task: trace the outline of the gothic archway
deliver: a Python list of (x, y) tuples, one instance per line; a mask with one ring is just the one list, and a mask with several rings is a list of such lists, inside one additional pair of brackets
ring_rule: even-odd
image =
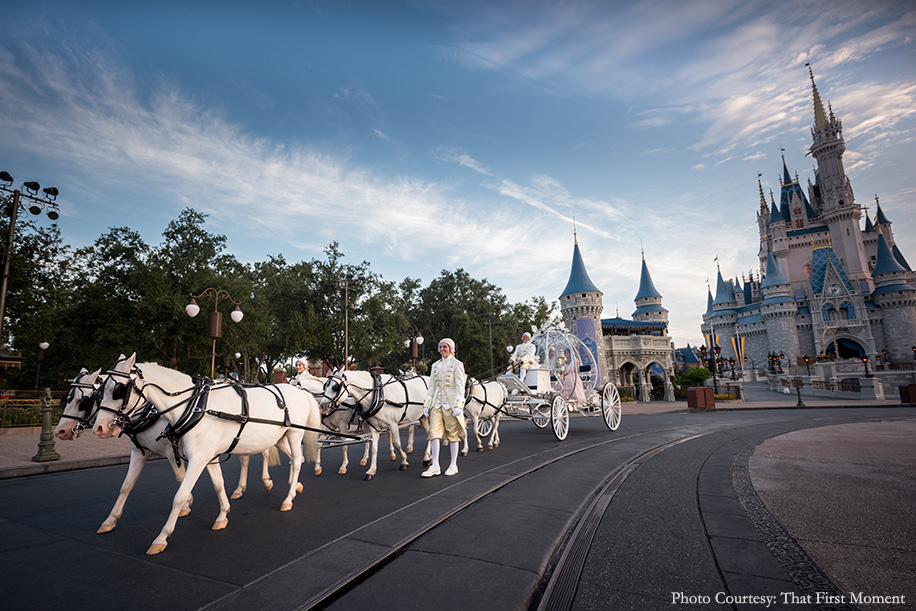
[(833, 354), (840, 359), (860, 359), (867, 354), (865, 348), (855, 339), (840, 337), (834, 342), (830, 342), (825, 349), (825, 353), (829, 354)]

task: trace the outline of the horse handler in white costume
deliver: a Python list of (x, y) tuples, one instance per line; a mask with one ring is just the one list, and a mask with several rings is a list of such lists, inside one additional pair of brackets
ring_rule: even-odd
[(306, 363), (304, 359), (300, 358), (295, 361), (295, 368), (298, 374), (292, 378), (289, 383), (292, 385), (303, 387), (302, 382), (309, 380), (320, 382), (324, 382), (313, 375), (308, 371)]
[(466, 375), (463, 363), (454, 356), (455, 344), (452, 339), (446, 338), (439, 341), (438, 350), (442, 358), (432, 365), (430, 385), (422, 412), (428, 418), (430, 447), (432, 465), (422, 473), (422, 477), (431, 477), (440, 475), (439, 452), (442, 438), (448, 438), (451, 462), (444, 474), (448, 477), (458, 473), (457, 463), (460, 441), (466, 436), (466, 423), (464, 413), (464, 406)]
[(539, 360), (536, 354), (536, 349), (535, 345), (531, 343), (531, 334), (526, 332), (522, 337), (522, 343), (517, 345), (509, 360), (510, 373), (515, 366), (519, 368), (518, 374), (522, 382), (524, 383), (527, 371), (530, 366), (536, 364)]

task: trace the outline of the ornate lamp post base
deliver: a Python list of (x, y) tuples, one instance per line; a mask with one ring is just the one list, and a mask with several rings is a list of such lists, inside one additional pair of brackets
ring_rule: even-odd
[(41, 399), (42, 423), (42, 430), (38, 447), (38, 453), (30, 459), (35, 462), (44, 462), (60, 460), (61, 456), (55, 451), (55, 445), (51, 422), (51, 392), (49, 388), (45, 388), (44, 394)]

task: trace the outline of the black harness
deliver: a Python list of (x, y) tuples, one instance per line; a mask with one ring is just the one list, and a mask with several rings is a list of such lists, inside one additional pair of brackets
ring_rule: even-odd
[[(468, 377), (466, 383), (465, 406), (472, 399), (483, 404), (485, 406), (490, 406), (496, 411), (508, 415), (508, 413), (503, 409), (506, 403), (505, 397), (500, 405), (497, 405), (489, 401), (486, 385), (473, 378)], [(482, 399), (473, 396), (473, 391), (475, 385), (480, 387), (483, 391), (484, 398)]]
[[(100, 401), (100, 391), (98, 385), (85, 383), (81, 381), (89, 372), (81, 373), (71, 384), (69, 393), (62, 398), (60, 404), (61, 418), (68, 418), (78, 421), (74, 427), (74, 437), (78, 438), (83, 430), (92, 427), (94, 417), (97, 412), (97, 407)], [(75, 397), (76, 389), (86, 390), (91, 389), (90, 393), (83, 392), (77, 406), (77, 416), (64, 413), (65, 408)]]
[[(406, 383), (410, 378), (399, 376), (383, 382), (379, 374), (371, 372), (373, 387), (368, 389), (360, 387), (347, 381), (345, 373), (333, 374), (326, 383), (326, 387), (333, 380), (338, 382), (342, 387), (335, 398), (330, 400), (335, 410), (344, 407), (340, 397), (343, 393), (354, 399), (354, 416), (349, 423), (352, 424), (357, 416), (360, 420), (359, 424), (366, 422), (376, 430), (380, 430), (368, 420), (377, 415), (383, 406), (388, 405), (402, 409), (398, 422), (402, 422), (406, 416), (408, 410), (411, 405), (422, 405), (424, 402), (410, 401), (410, 394)], [(385, 396), (385, 387), (396, 383), (400, 384), (404, 393), (405, 400), (401, 402), (393, 401)], [(363, 392), (362, 396), (358, 398), (351, 392), (351, 388)], [(428, 391), (428, 385), (425, 378), (420, 378)], [(372, 396), (368, 405), (364, 405), (365, 398)]]
[[(239, 423), (239, 430), (227, 449), (222, 454), (231, 454), (239, 442), (245, 426), (250, 422), (293, 428), (321, 433), (321, 430), (292, 422), (284, 397), (275, 384), (263, 385), (237, 383), (215, 384), (210, 378), (203, 376), (193, 376), (193, 387), (179, 391), (170, 392), (155, 384), (147, 382), (140, 388), (135, 381), (143, 378), (142, 371), (135, 365), (129, 373), (112, 370), (108, 370), (109, 378), (118, 377), (127, 378), (127, 382), (116, 382), (112, 394), (113, 399), (122, 401), (120, 409), (112, 409), (100, 404), (99, 408), (116, 413), (116, 421), (124, 434), (133, 435), (148, 429), (161, 416), (184, 405), (184, 411), (174, 423), (169, 423), (156, 440), (166, 438), (172, 445), (176, 463), (180, 466), (182, 457), (179, 445), (181, 438), (198, 425), (205, 415)], [(248, 396), (248, 388), (264, 388), (274, 396), (278, 409), (283, 411), (282, 420), (251, 417)], [(207, 408), (210, 392), (230, 387), (239, 395), (241, 403), (241, 413), (237, 414)], [(173, 397), (189, 393), (188, 397), (161, 411), (156, 408), (144, 393), (147, 386), (152, 386), (167, 396)], [(133, 390), (145, 403), (141, 417), (134, 421), (129, 416), (139, 408), (139, 401), (132, 407), (128, 407)]]

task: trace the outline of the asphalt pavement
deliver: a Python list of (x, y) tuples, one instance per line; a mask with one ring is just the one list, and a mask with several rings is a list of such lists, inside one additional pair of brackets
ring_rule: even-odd
[[(614, 497), (615, 516), (605, 516), (595, 534), (571, 607), (577, 609), (733, 608), (899, 609), (916, 608), (916, 482), (916, 411), (895, 401), (837, 401), (804, 399), (806, 408), (870, 408), (869, 417), (853, 423), (819, 425), (816, 418), (798, 430), (756, 432), (766, 439), (748, 450), (747, 440), (726, 432), (709, 435), (665, 452), (663, 457), (631, 473)], [(0, 434), (0, 479), (125, 463), (129, 462), (129, 447), (125, 438), (102, 440), (88, 432), (75, 441), (54, 441), (59, 460), (38, 462), (40, 429)], [(763, 384), (747, 384), (742, 402), (718, 402), (715, 410), (797, 409), (797, 398), (769, 392)], [(685, 402), (624, 403), (623, 416), (681, 413), (698, 420), (707, 416), (703, 411), (688, 411)], [(652, 574), (684, 570), (682, 591), (670, 591), (671, 574), (653, 588)]]

